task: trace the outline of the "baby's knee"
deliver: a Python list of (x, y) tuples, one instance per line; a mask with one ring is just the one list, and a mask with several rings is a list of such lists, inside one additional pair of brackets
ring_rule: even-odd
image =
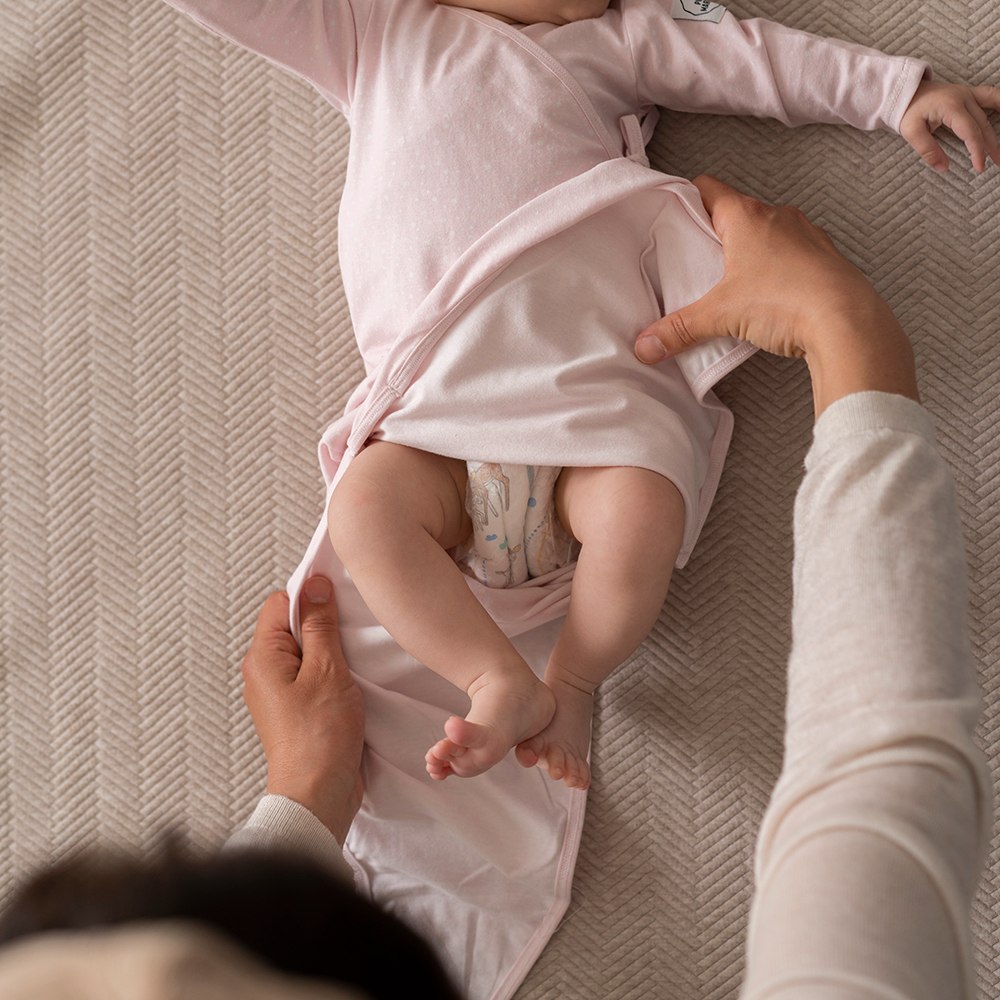
[(668, 581), (683, 544), (687, 526), (687, 506), (681, 493), (672, 482), (655, 473), (648, 473), (649, 477), (655, 477), (656, 482), (647, 481), (636, 502), (618, 511), (620, 517), (625, 524), (624, 534), (626, 554), (637, 562), (646, 562)]
[(648, 498), (648, 503), (637, 505), (613, 505), (601, 511), (595, 519), (594, 530), (582, 539), (581, 565), (585, 562), (600, 578), (603, 589), (624, 596), (638, 607), (648, 605), (654, 618), (666, 594), (683, 542), (685, 527), (683, 503), (677, 505), (661, 498)]
[(557, 510), (561, 519), (566, 513), (569, 524), (563, 523), (583, 545), (622, 552), (629, 558), (673, 563), (679, 550), (686, 523), (686, 503), (677, 486), (667, 478), (649, 470), (633, 468), (583, 470), (561, 495), (557, 484)]
[(358, 554), (370, 548), (372, 539), (384, 531), (382, 507), (376, 486), (361, 476), (352, 476), (349, 468), (332, 493), (327, 510), (327, 532), (334, 550), (341, 562), (349, 567)]

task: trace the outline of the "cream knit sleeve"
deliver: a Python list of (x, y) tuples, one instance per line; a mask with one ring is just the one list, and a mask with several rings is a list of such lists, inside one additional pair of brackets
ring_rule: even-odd
[(817, 423), (795, 509), (793, 633), (789, 670), (784, 769), (762, 824), (756, 855), (756, 892), (751, 914), (743, 1000), (902, 1000), (956, 1000), (975, 996), (969, 920), (971, 902), (985, 859), (992, 817), (992, 789), (984, 756), (971, 738), (982, 707), (968, 639), (965, 558), (953, 479), (936, 446), (930, 417), (922, 407), (900, 395), (857, 393), (829, 406)]
[(342, 849), (333, 835), (311, 811), (294, 801), (280, 795), (264, 795), (247, 822), (230, 837), (225, 846), (225, 850), (244, 849), (287, 849), (307, 855), (347, 882), (353, 882), (353, 874), (343, 855)]

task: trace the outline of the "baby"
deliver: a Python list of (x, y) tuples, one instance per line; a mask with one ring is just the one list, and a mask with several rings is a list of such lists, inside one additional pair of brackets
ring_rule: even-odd
[[(426, 752), (426, 770), (433, 779), (480, 774), (504, 758), (513, 747), (522, 766), (542, 765), (551, 777), (581, 790), (590, 784), (588, 756), (594, 690), (647, 636), (661, 610), (692, 512), (684, 494), (670, 478), (646, 468), (614, 466), (510, 469), (486, 456), (477, 464), (373, 437), (354, 459), (331, 494), (327, 520), (331, 543), (375, 617), (405, 650), (468, 695), (472, 703), (465, 717), (448, 718), (443, 737)], [(508, 515), (521, 520), (530, 513), (535, 518), (523, 541), (489, 536), (512, 567), (519, 545), (533, 544), (531, 575), (538, 576), (567, 564), (578, 551), (568, 612), (540, 681), (476, 598), (455, 556), (477, 546), (473, 538)], [(947, 161), (930, 133), (943, 122), (966, 142), (978, 171), (984, 169), (986, 154), (1000, 164), (1000, 151), (982, 107), (1000, 107), (994, 88), (970, 88), (923, 81), (902, 119), (901, 133), (930, 165), (942, 170)], [(446, 6), (470, 8), (511, 25), (566, 24), (603, 16), (609, 0), (492, 0), (487, 4), (455, 0)], [(509, 572), (481, 559), (481, 579), (492, 586), (515, 583)], [(524, 482), (525, 510), (513, 509), (511, 478), (519, 474)], [(693, 3), (701, 11), (716, 5)]]
[(568, 613), (541, 682), (477, 600), (448, 550), (469, 540), (473, 527), (464, 501), (469, 491), (467, 462), (375, 440), (357, 456), (333, 494), (328, 511), (331, 542), (375, 617), (411, 655), (469, 694), (472, 704), (465, 720), (454, 716), (445, 723), (445, 737), (427, 751), (427, 770), (433, 778), (476, 775), (489, 768), (516, 746), (518, 760), (527, 767), (541, 761), (550, 775), (572, 787), (587, 788), (590, 776), (587, 760), (594, 690), (645, 638), (659, 614), (681, 544), (686, 505), (676, 487), (659, 473), (640, 468), (565, 468), (558, 472), (552, 502), (559, 525), (543, 525), (542, 530), (557, 533), (560, 526), (581, 543)]

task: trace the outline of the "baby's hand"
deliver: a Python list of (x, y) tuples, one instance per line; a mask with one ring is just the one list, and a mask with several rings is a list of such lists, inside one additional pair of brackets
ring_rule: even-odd
[(949, 160), (932, 133), (943, 124), (967, 145), (974, 169), (980, 174), (985, 170), (987, 153), (996, 165), (1000, 165), (1000, 144), (984, 109), (1000, 110), (1000, 89), (987, 85), (972, 87), (965, 85), (931, 81), (922, 81), (901, 120), (900, 134), (920, 155), (927, 164), (940, 172), (948, 171)]

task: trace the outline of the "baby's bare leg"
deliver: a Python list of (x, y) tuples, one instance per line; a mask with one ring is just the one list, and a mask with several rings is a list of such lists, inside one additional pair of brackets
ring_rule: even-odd
[(483, 772), (502, 758), (516, 743), (540, 731), (552, 717), (554, 699), (468, 589), (466, 579), (445, 550), (464, 540), (472, 530), (464, 505), (466, 463), (387, 442), (373, 442), (355, 458), (332, 494), (328, 514), (329, 535), (334, 548), (375, 617), (406, 651), (470, 695), (473, 704), (465, 720), (454, 716), (445, 725), (446, 736), (428, 752), (427, 768), (432, 777), (442, 779), (453, 773), (464, 777)]
[(589, 744), (594, 690), (647, 636), (660, 612), (683, 538), (685, 507), (679, 491), (669, 480), (644, 468), (565, 468), (556, 486), (557, 512), (564, 527), (582, 543), (567, 617), (546, 668), (545, 681), (556, 696), (556, 714), (546, 730), (518, 746), (518, 760), (527, 767), (542, 762), (551, 776), (573, 787), (587, 788), (591, 776), (585, 759)]

